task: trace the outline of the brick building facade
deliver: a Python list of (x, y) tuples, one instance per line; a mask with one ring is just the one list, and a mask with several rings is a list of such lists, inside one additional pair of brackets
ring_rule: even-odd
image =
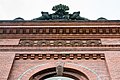
[[(54, 80), (66, 80), (99, 80), (119, 80), (120, 78), (120, 21), (114, 20), (66, 20), (49, 20), (31, 21), (17, 20), (19, 21), (13, 20), (15, 21), (0, 21), (0, 65), (0, 76), (1, 74), (0, 80)], [(56, 78), (62, 78), (60, 79), (54, 79)]]

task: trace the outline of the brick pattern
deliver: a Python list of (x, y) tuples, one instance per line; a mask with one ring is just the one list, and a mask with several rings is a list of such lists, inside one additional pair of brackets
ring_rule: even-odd
[(72, 40), (49, 40), (49, 39), (47, 40), (43, 39), (45, 40), (37, 39), (21, 39), (19, 43), (19, 45), (26, 46), (37, 46), (35, 45), (40, 46), (84, 46), (97, 45), (101, 45), (101, 40), (99, 39), (86, 39)]
[(110, 34), (120, 34), (120, 28), (118, 27), (108, 27), (110, 28), (106, 27), (98, 27), (100, 28), (96, 27), (91, 27), (93, 28), (85, 27), (71, 27), (73, 28), (69, 27), (63, 27), (65, 28), (61, 27), (57, 28), (59, 27), (56, 27), (52, 28), (54, 27), (50, 28), (52, 27), (37, 28), (36, 27), (32, 28), (9, 28), (5, 27), (7, 28), (0, 28), (0, 34), (70, 34), (68, 35), (73, 34), (107, 34), (105, 35)]
[(15, 53), (7, 53), (3, 54), (5, 53), (0, 53), (0, 80), (8, 80), (9, 74), (11, 70), (13, 63), (15, 55)]
[(43, 60), (44, 59), (48, 60), (52, 59), (56, 60), (60, 59), (64, 60), (68, 59), (71, 60), (75, 60), (73, 59), (79, 60), (83, 59), (88, 60), (90, 59), (95, 60), (99, 59), (104, 60), (105, 58), (104, 54), (100, 53), (102, 54), (16, 54), (15, 59), (18, 60), (22, 59), (25, 60), (29, 59), (32, 60), (38, 59), (39, 60)]
[(113, 52), (106, 52), (106, 54), (105, 55), (108, 68), (108, 71), (110, 75), (111, 79), (112, 80), (120, 80), (120, 52), (115, 51)]
[[(37, 72), (34, 72), (34, 70), (29, 72), (26, 74), (24, 75), (29, 78), (32, 76), (30, 73), (35, 74), (35, 73), (40, 71), (41, 69), (45, 70), (43, 68), (47, 69), (46, 67), (52, 68), (51, 67), (51, 66), (56, 64), (56, 62), (61, 61), (63, 61), (64, 62), (66, 67), (71, 68), (75, 69), (74, 68), (75, 66), (79, 69), (77, 70), (87, 73), (78, 66), (76, 65), (81, 65), (86, 67), (93, 71), (97, 74), (98, 77), (99, 76), (101, 80), (110, 80), (109, 77), (106, 66), (105, 61), (105, 60), (98, 59), (96, 60), (91, 59), (87, 60), (86, 59), (76, 60), (64, 59), (66, 60), (62, 59), (64, 60), (58, 59), (59, 60), (49, 59), (51, 60), (44, 59), (40, 60), (36, 59), (33, 60), (29, 59), (24, 60), (22, 59), (18, 59), (20, 60), (15, 60), (10, 76), (8, 80), (17, 80), (19, 76), (27, 70), (31, 68), (32, 67), (39, 65), (50, 63), (51, 64), (41, 66), (39, 69), (35, 70)], [(92, 75), (90, 80), (95, 80), (97, 79), (93, 79)], [(92, 74), (88, 72), (86, 75), (90, 75)], [(24, 80), (29, 80), (27, 79), (21, 79)], [(70, 63), (69, 65), (66, 63)], [(92, 72), (95, 76), (96, 76), (96, 75)]]
[[(120, 21), (90, 21), (86, 22), (82, 21), (68, 22), (60, 21), (35, 21), (37, 22), (31, 21), (14, 21), (16, 22), (8, 21), (4, 22), (0, 21), (0, 26), (1, 24), (0, 31), (0, 35), (1, 33), (0, 39), (21, 39), (21, 40), (17, 46), (12, 46), (14, 45), (9, 46), (3, 45), (0, 46), (0, 51), (3, 52), (8, 51), (6, 52), (11, 52), (18, 51), (22, 53), (20, 54), (10, 54), (4, 53), (6, 54), (1, 53), (0, 56), (0, 60), (1, 64), (0, 69), (0, 76), (1, 74), (0, 80), (17, 80), (19, 76), (27, 70), (28, 70), (35, 66), (40, 65), (47, 63), (53, 63), (48, 65), (50, 66), (41, 66), (36, 72), (40, 71), (40, 69), (45, 69), (45, 68), (53, 66), (57, 61), (61, 60), (67, 63), (71, 63), (77, 65), (75, 66), (69, 65), (68, 68), (72, 68), (77, 67), (77, 69), (84, 72), (87, 69), (83, 70), (80, 70), (80, 65), (84, 66), (90, 70), (94, 71), (101, 80), (110, 80), (110, 77), (111, 77), (112, 80), (119, 80), (120, 69), (119, 64), (120, 64), (119, 59), (119, 53), (107, 53), (107, 51), (119, 51), (119, 49), (120, 45), (101, 45), (101, 38), (120, 38)], [(59, 46), (59, 41), (64, 45), (72, 45), (69, 47), (64, 48), (66, 49), (62, 49), (65, 47), (57, 47), (53, 49), (53, 47), (49, 47), (49, 48), (45, 46), (44, 48), (40, 47), (26, 46), (27, 45), (38, 45), (38, 42), (40, 42), (39, 45), (43, 45), (43, 42), (47, 44), (47, 46), (55, 45)], [(85, 54), (80, 53), (78, 54), (51, 54), (47, 54), (46, 52), (52, 51), (53, 52), (58, 51), (56, 52), (63, 51), (63, 50), (67, 52), (68, 51), (79, 51), (88, 52)], [(30, 73), (35, 74), (34, 70), (33, 73), (31, 70), (31, 72), (27, 74), (26, 75), (27, 79), (23, 79), (23, 80), (27, 80), (32, 76)], [(43, 54), (35, 53), (35, 51), (47, 51)], [(95, 38), (95, 47), (91, 47), (91, 41), (94, 41)], [(86, 47), (86, 46), (79, 47), (81, 43), (80, 44), (80, 40), (82, 44), (86, 45), (90, 44), (90, 46)], [(72, 46), (76, 46), (76, 41), (74, 40), (78, 40), (77, 44), (79, 44), (78, 48), (76, 49)], [(98, 51), (98, 54), (87, 53), (91, 51), (91, 52)], [(22, 51), (28, 51), (31, 53), (26, 54)], [(83, 40), (81, 41), (81, 39), (90, 39), (90, 40)], [(46, 41), (42, 41), (41, 40), (45, 40), (47, 39), (51, 39)], [(38, 41), (32, 40), (30, 40), (34, 38)], [(88, 75), (86, 74), (92, 75), (89, 72), (85, 74)], [(25, 39), (30, 39), (26, 42)], [(101, 54), (100, 51), (105, 51)], [(92, 79), (93, 75), (92, 77), (91, 75), (91, 80), (96, 80)], [(14, 63), (13, 64), (14, 57), (15, 59)], [(40, 41), (36, 39), (42, 39), (40, 40)], [(32, 55), (31, 52), (34, 51)], [(106, 52), (104, 57), (104, 52)], [(70, 42), (68, 41), (66, 40), (70, 40)], [(63, 26), (65, 27), (60, 27)], [(55, 40), (60, 40), (58, 41)], [(97, 39), (97, 44), (96, 42)], [(109, 75), (110, 72), (110, 76)]]

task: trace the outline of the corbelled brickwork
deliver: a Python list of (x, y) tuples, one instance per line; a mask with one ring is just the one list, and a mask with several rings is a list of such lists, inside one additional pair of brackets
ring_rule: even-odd
[(16, 60), (23, 59), (24, 60), (29, 59), (33, 60), (38, 59), (39, 60), (48, 59), (46, 60), (52, 59), (57, 60), (61, 59), (64, 60), (68, 59), (72, 60), (76, 59), (77, 60), (85, 59), (86, 60), (93, 59), (94, 60), (99, 59), (104, 60), (105, 58), (104, 54), (86, 54), (88, 53), (84, 54), (79, 54), (81, 53), (77, 54), (16, 54), (15, 58)]
[[(42, 80), (50, 77), (57, 76), (58, 73), (65, 77), (69, 77), (78, 80), (119, 80), (120, 78), (119, 73), (120, 75), (120, 64), (120, 54), (119, 56), (120, 50), (120, 21), (108, 21), (110, 20), (102, 21), (56, 21), (52, 20), (54, 21), (1, 21), (0, 24), (0, 65), (1, 63), (0, 70), (0, 76), (1, 74), (0, 80)], [(63, 72), (59, 72), (60, 70), (58, 69), (63, 69)]]

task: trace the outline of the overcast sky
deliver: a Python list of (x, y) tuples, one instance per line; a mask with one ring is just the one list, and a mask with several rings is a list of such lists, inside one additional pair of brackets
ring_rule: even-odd
[(30, 20), (34, 18), (40, 17), (41, 15), (41, 11), (50, 12), (48, 13), (53, 13), (53, 11), (51, 10), (54, 5), (63, 4), (69, 6), (70, 9), (69, 12), (72, 13), (76, 11), (80, 11), (81, 13), (79, 14), (83, 17), (85, 17), (92, 20), (95, 20), (100, 17), (104, 17), (110, 20), (120, 20), (120, 0), (0, 0), (0, 20), (13, 20), (14, 18), (21, 17), (25, 19), (26, 20)]

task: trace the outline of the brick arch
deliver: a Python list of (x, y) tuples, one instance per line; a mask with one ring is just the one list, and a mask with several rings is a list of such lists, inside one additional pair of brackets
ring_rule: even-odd
[(65, 67), (75, 69), (81, 72), (87, 76), (89, 80), (101, 80), (97, 74), (97, 73), (92, 70), (89, 68), (85, 66), (75, 63), (67, 63), (63, 66)]
[[(49, 68), (56, 67), (56, 64), (53, 62), (49, 62), (51, 63), (46, 63), (35, 66), (27, 70), (21, 74), (17, 80), (29, 80), (29, 78), (33, 75), (38, 72)], [(87, 76), (89, 80), (102, 80), (100, 79), (99, 78), (99, 77), (95, 72), (88, 68), (84, 66), (73, 63), (71, 63), (65, 62), (65, 63), (64, 67), (69, 68), (71, 68), (77, 70), (81, 72)]]

